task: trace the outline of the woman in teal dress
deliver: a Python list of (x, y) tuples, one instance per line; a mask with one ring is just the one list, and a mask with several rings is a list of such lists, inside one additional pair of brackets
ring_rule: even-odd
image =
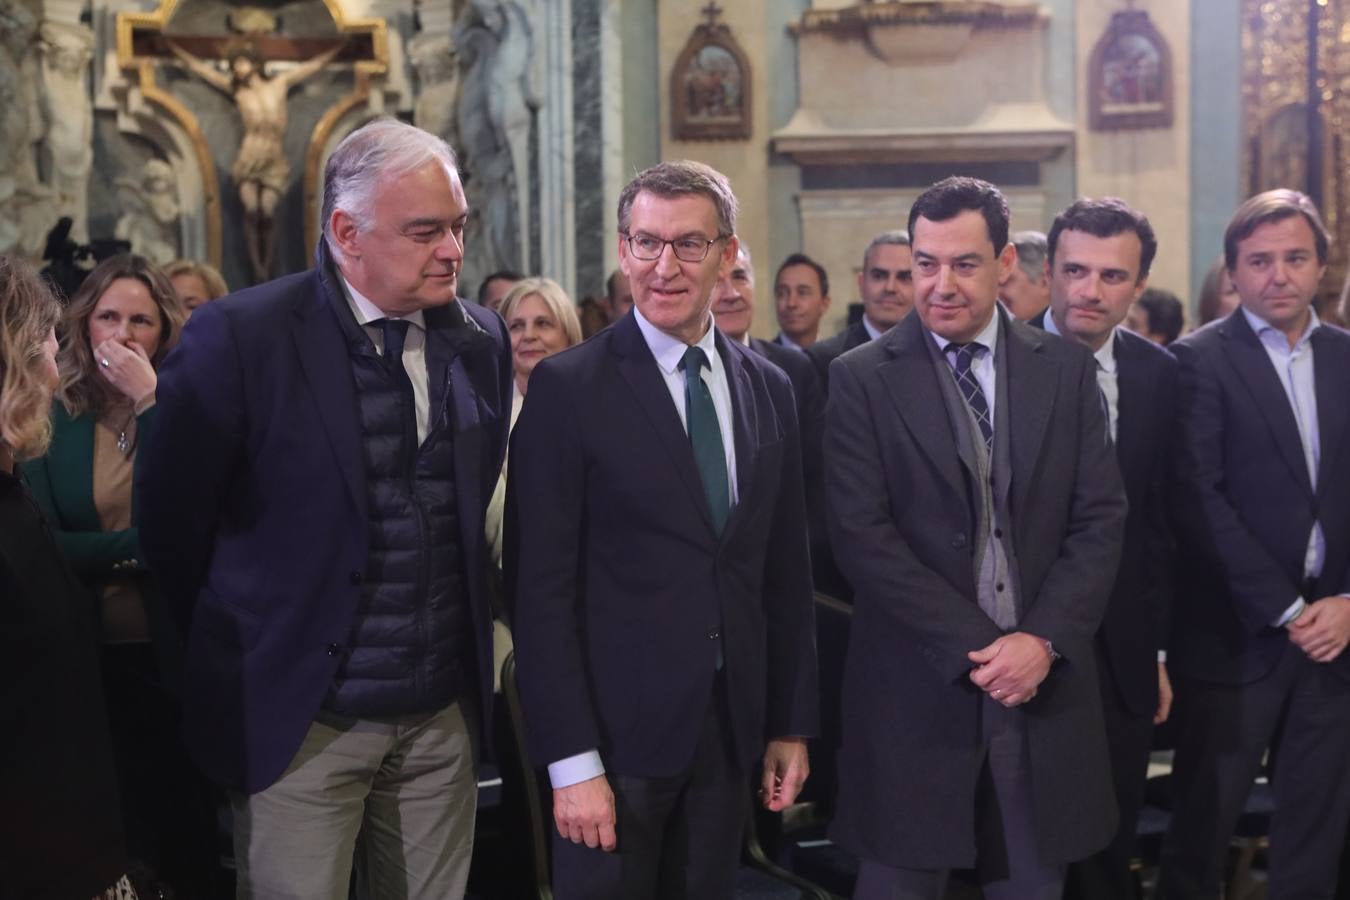
[(59, 355), (60, 385), (53, 409), (53, 440), (46, 455), (24, 464), (23, 473), (62, 550), (88, 590), (99, 621), (104, 687), (113, 734), (129, 851), (183, 896), (210, 894), (214, 854), (212, 812), (205, 784), (187, 759), (178, 734), (176, 670), (181, 645), (172, 616), (162, 604), (140, 554), (134, 499), (137, 448), (153, 424), (157, 367), (176, 342), (185, 319), (184, 309), (166, 274), (143, 257), (122, 254), (97, 265), (71, 299), (65, 314)]

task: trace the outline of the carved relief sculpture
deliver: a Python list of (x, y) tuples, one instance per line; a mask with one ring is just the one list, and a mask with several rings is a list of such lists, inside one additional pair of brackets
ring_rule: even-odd
[(39, 180), (36, 161), (38, 146), (43, 136), (43, 120), (36, 57), (36, 19), (21, 0), (0, 0), (0, 109), (3, 113), (0, 117), (0, 252), (18, 253), (31, 259), (41, 254), (47, 231), (57, 222), (50, 190)]
[(460, 151), (477, 201), (484, 211), (478, 219), (483, 230), (468, 246), (478, 250), (469, 268), (480, 276), (501, 268), (525, 268), (526, 230), (531, 189), (529, 144), (532, 119), (539, 103), (534, 74), (534, 35), (529, 10), (516, 0), (473, 0), (454, 27), (454, 43), (464, 67), (456, 113)]
[(456, 54), (449, 34), (428, 34), (424, 32), (417, 35), (410, 41), (408, 48), (410, 59), (418, 77), (418, 94), (414, 108), (414, 122), (417, 126), (454, 144), (456, 102), (460, 87)]
[(93, 161), (93, 111), (87, 76), (94, 45), (94, 33), (86, 26), (47, 22), (41, 26), (42, 76), (45, 126), (44, 149), (48, 164), (49, 182), (60, 215), (72, 218), (71, 237), (81, 244), (88, 240), (88, 220), (87, 205), (88, 183)]
[(293, 87), (319, 71), (341, 51), (343, 44), (337, 44), (283, 73), (270, 77), (266, 74), (261, 54), (250, 38), (244, 37), (230, 41), (225, 50), (228, 75), (187, 51), (171, 39), (166, 41), (169, 49), (185, 67), (204, 81), (232, 98), (241, 116), (244, 136), (230, 172), (243, 207), (246, 243), (255, 280), (261, 282), (271, 277), (274, 246), (272, 228), (276, 207), (286, 189), (290, 168), (284, 147), (287, 119), (287, 97)]
[(146, 163), (139, 177), (123, 176), (116, 179), (117, 194), (124, 213), (116, 222), (114, 238), (130, 242), (133, 251), (160, 265), (166, 264), (179, 257), (179, 222), (180, 210), (175, 189), (176, 180), (172, 167), (164, 160), (153, 158)]

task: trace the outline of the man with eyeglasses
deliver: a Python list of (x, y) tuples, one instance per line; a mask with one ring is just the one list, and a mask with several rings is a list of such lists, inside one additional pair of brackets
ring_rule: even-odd
[(539, 363), (512, 439), (507, 508), (507, 571), (522, 699), (532, 758), (547, 767), (554, 791), (554, 895), (561, 899), (635, 897), (731, 898), (740, 851), (750, 772), (763, 759), (762, 802), (773, 811), (791, 805), (807, 774), (806, 738), (815, 732), (818, 715), (811, 579), (803, 488), (801, 442), (790, 383), (782, 371), (713, 327), (712, 292), (737, 259), (736, 202), (725, 176), (699, 163), (674, 161), (643, 171), (621, 192), (618, 213), (620, 266), (633, 287), (634, 310), (591, 340)]
[(157, 427), (142, 450), (139, 505), (143, 551), (188, 633), (184, 731), (197, 763), (231, 793), (240, 896), (346, 900), (356, 857), (362, 895), (436, 899), (463, 897), (473, 844), (477, 743), (492, 700), (492, 651), (484, 515), (504, 454), (512, 381), (507, 331), (495, 312), (455, 298), (468, 208), (453, 153), (443, 140), (393, 119), (379, 119), (352, 133), (331, 153), (324, 176), (323, 229), (315, 269), (264, 284), (205, 306), (159, 373)]

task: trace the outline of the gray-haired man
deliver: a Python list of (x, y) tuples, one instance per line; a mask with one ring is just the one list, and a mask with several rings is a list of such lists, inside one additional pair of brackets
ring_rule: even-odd
[(468, 209), (452, 150), (433, 135), (386, 118), (351, 133), (333, 152), (325, 169), (322, 238), (315, 267), (204, 306), (160, 373), (156, 430), (142, 451), (141, 538), (147, 556), (188, 631), (185, 718), (186, 740), (203, 770), (232, 791), (239, 897), (346, 898), (355, 854), (369, 896), (437, 899), (463, 896), (471, 851), (476, 792), (475, 739), (491, 699), (491, 619), (487, 598), (484, 512), (503, 457), (510, 397), (510, 357), (505, 329), (497, 314), (455, 298)]

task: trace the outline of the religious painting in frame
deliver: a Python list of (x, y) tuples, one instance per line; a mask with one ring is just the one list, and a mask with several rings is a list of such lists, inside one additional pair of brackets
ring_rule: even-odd
[(1150, 20), (1145, 10), (1127, 10), (1114, 13), (1106, 31), (1094, 47), (1089, 65), (1089, 117), (1092, 130), (1112, 130), (1169, 127), (1173, 124), (1173, 86), (1171, 53), (1169, 46)]
[(727, 25), (716, 21), (722, 10), (711, 1), (702, 11), (709, 21), (696, 27), (675, 62), (670, 77), (670, 98), (672, 134), (675, 140), (732, 140), (749, 138), (751, 134), (751, 106), (752, 72), (749, 62)]

